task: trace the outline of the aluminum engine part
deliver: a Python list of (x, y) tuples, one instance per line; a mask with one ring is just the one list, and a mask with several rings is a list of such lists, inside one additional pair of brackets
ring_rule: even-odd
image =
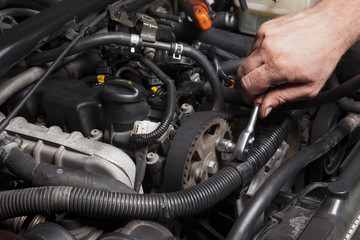
[[(64, 132), (58, 127), (53, 127), (47, 128), (28, 123), (24, 118), (19, 117), (12, 120), (6, 130), (7, 134), (11, 136), (19, 135), (26, 146), (24, 151), (34, 157), (35, 161), (40, 162), (44, 162), (57, 165), (63, 167), (67, 167), (105, 175), (116, 179), (133, 188), (135, 176), (135, 166), (131, 158), (121, 150), (110, 145), (85, 138), (80, 132), (74, 132), (70, 134)], [(0, 112), (0, 122), (4, 117)]]

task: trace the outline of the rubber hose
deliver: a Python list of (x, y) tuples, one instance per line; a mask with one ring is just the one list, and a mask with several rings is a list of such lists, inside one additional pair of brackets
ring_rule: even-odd
[(199, 41), (209, 45), (212, 45), (234, 54), (240, 57), (246, 57), (252, 45), (254, 38), (248, 36), (227, 31), (212, 27), (208, 30), (204, 32), (197, 29), (192, 22), (187, 21), (189, 20), (185, 20), (181, 23), (175, 23), (175, 28), (171, 28), (163, 25), (159, 26), (159, 35), (163, 30), (173, 32), (176, 37), (177, 41), (181, 41), (183, 42), (190, 43), (194, 41)]
[(132, 189), (123, 183), (115, 179), (105, 176), (80, 170), (62, 167), (45, 163), (38, 163), (29, 155), (24, 153), (18, 148), (13, 148), (4, 160), (4, 165), (14, 174), (18, 177), (34, 186), (74, 186), (83, 188), (100, 190), (108, 192), (112, 192), (135, 193)]
[(167, 107), (162, 121), (158, 127), (153, 131), (147, 134), (133, 134), (131, 137), (132, 140), (139, 143), (148, 143), (153, 141), (157, 139), (163, 135), (168, 129), (172, 121), (173, 117), (175, 113), (176, 103), (176, 88), (174, 82), (154, 63), (150, 60), (143, 57), (139, 59), (141, 63), (148, 67), (159, 79), (161, 81), (165, 83), (167, 90)]
[(223, 72), (227, 74), (237, 74), (237, 71), (240, 66), (246, 59), (247, 58), (241, 58), (237, 59), (232, 59), (228, 61), (221, 62), (220, 66)]
[(185, 45), (184, 44), (182, 54), (189, 57), (193, 59), (201, 66), (204, 71), (207, 78), (208, 79), (212, 89), (214, 97), (214, 103), (212, 109), (212, 111), (219, 111), (223, 109), (224, 105), (224, 97), (222, 89), (222, 85), (213, 67), (205, 55), (204, 55), (199, 51), (189, 46)]
[[(348, 97), (345, 97), (338, 99), (336, 102), (344, 111), (356, 113), (360, 113), (360, 103), (359, 101), (355, 101), (352, 99)], [(339, 86), (339, 83), (337, 78), (334, 73), (329, 79), (327, 82), (329, 88), (333, 89)]]
[(360, 120), (359, 116), (352, 115), (352, 117), (348, 117), (344, 119), (318, 141), (308, 147), (297, 153), (278, 168), (259, 189), (247, 205), (247, 206), (238, 218), (232, 228), (227, 237), (230, 240), (235, 239), (246, 240), (251, 238), (253, 227), (261, 214), (267, 207), (271, 201), (285, 184), (289, 182), (306, 166), (313, 161), (327, 153), (359, 125)]
[[(151, 219), (166, 221), (177, 217), (193, 215), (207, 209), (225, 198), (235, 190), (246, 185), (250, 182), (256, 171), (255, 167), (264, 167), (257, 164), (251, 164), (255, 159), (255, 157), (260, 157), (259, 162), (264, 162), (264, 158), (271, 156), (275, 153), (276, 149), (271, 148), (272, 152), (263, 150), (255, 151), (253, 149), (252, 161), (247, 161), (233, 166), (226, 166), (216, 174), (207, 180), (191, 188), (172, 193), (154, 194), (148, 194), (142, 195), (138, 194), (106, 193), (102, 191), (77, 188), (73, 187), (45, 187), (24, 189), (0, 192), (0, 219), (37, 214), (49, 214), (57, 212), (69, 212), (77, 215), (100, 218), (111, 218), (115, 219), (122, 218)], [(286, 121), (285, 130), (291, 127), (287, 125), (292, 124), (299, 115), (299, 111), (295, 111), (287, 117), (294, 118), (293, 121)], [(254, 146), (264, 149), (271, 144), (263, 145), (259, 144)], [(276, 139), (279, 143), (283, 141), (281, 133)], [(265, 153), (266, 157), (259, 156), (258, 153)], [(282, 132), (277, 130), (274, 134)]]
[(288, 102), (281, 106), (282, 109), (294, 109), (314, 107), (321, 105), (328, 102), (332, 102), (337, 99), (344, 97), (360, 89), (360, 74), (349, 80), (335, 88), (326, 91), (319, 94), (315, 98), (308, 100), (296, 101), (292, 102)]
[[(80, 52), (100, 45), (109, 44), (116, 44), (130, 46), (131, 44), (131, 34), (118, 32), (110, 33), (104, 33), (92, 35), (85, 38), (79, 41), (72, 49), (67, 55), (67, 56), (75, 54)], [(66, 45), (51, 50), (40, 53), (36, 53), (31, 55), (25, 59), (27, 65), (31, 66), (40, 65), (53, 61), (66, 47)]]
[(38, 67), (33, 67), (28, 69), (22, 73), (8, 80), (3, 84), (1, 85), (0, 92), (0, 105), (1, 105), (9, 98), (14, 94), (20, 90), (30, 85), (38, 80), (45, 72), (46, 71), (42, 68)]
[(46, 187), (32, 188), (0, 192), (0, 219), (5, 219), (17, 216), (33, 215), (38, 213), (47, 215), (52, 213), (61, 212), (67, 212), (82, 216), (101, 218), (117, 219), (122, 218), (149, 219), (166, 220), (181, 216), (193, 215), (212, 206), (227, 196), (237, 188), (242, 182), (238, 171), (231, 167), (226, 167), (208, 180), (192, 188), (173, 193), (143, 195), (139, 194), (127, 194), (111, 192), (107, 193), (102, 191), (72, 187)]
[(10, 16), (14, 18), (21, 17), (30, 17), (38, 13), (38, 11), (26, 8), (7, 8), (9, 9), (4, 9), (0, 11), (0, 17), (5, 16), (5, 15)]

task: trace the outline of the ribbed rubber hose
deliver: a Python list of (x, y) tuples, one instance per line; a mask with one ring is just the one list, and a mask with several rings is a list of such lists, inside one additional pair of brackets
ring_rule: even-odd
[(176, 104), (176, 88), (172, 79), (168, 76), (154, 63), (150, 60), (144, 57), (143, 57), (138, 60), (150, 69), (159, 79), (161, 81), (166, 84), (167, 94), (167, 104), (165, 113), (163, 118), (159, 126), (153, 131), (147, 134), (133, 134), (131, 137), (132, 140), (139, 143), (148, 143), (157, 139), (163, 135), (168, 129), (172, 121), (175, 112)]
[(222, 86), (221, 82), (216, 73), (215, 70), (209, 61), (206, 56), (196, 49), (186, 45), (184, 45), (183, 48), (182, 54), (191, 58), (195, 60), (202, 68), (207, 78), (208, 79), (212, 89), (214, 97), (214, 104), (212, 108), (212, 111), (219, 111), (223, 109), (224, 105), (224, 95), (222, 90)]
[(71, 187), (42, 187), (0, 192), (0, 219), (5, 219), (20, 216), (36, 214), (48, 214), (59, 212), (67, 212), (82, 216), (100, 218), (107, 218), (114, 219), (125, 218), (148, 219), (165, 220), (180, 216), (193, 215), (204, 209), (211, 207), (219, 201), (223, 199), (236, 189), (243, 182), (237, 170), (231, 167), (225, 167), (224, 169), (204, 183), (198, 185), (193, 188), (174, 193), (162, 194), (151, 194), (147, 195), (135, 194), (110, 193), (101, 191)]
[[(283, 141), (292, 125), (297, 122), (301, 114), (297, 111), (293, 111), (286, 115), (286, 119), (281, 126), (284, 130), (267, 131), (263, 134), (272, 134), (259, 139), (263, 144), (255, 144), (254, 148), (260, 148), (257, 150), (252, 149), (251, 154), (248, 161), (234, 166), (227, 166), (207, 180), (191, 188), (176, 192), (160, 194), (148, 194), (144, 195), (136, 194), (110, 193), (101, 191), (77, 188), (73, 187), (43, 187), (0, 192), (0, 219), (5, 219), (20, 216), (36, 214), (44, 214), (48, 215), (57, 212), (69, 212), (77, 215), (100, 218), (110, 218), (114, 219), (127, 218), (166, 220), (178, 217), (193, 215), (198, 213), (212, 206), (225, 198), (235, 190), (248, 184), (251, 180), (255, 173), (263, 167), (263, 163), (273, 155), (280, 144)], [(257, 158), (260, 163), (255, 163)]]
[(227, 237), (230, 240), (248, 240), (252, 235), (254, 226), (259, 217), (271, 201), (285, 184), (289, 182), (306, 166), (313, 161), (325, 154), (338, 144), (341, 140), (354, 130), (360, 123), (360, 119), (359, 115), (353, 115), (344, 119), (318, 141), (301, 151), (297, 153), (283, 164), (275, 171), (259, 189), (255, 194), (244, 210), (238, 218), (232, 228)]
[[(116, 44), (128, 46), (131, 46), (131, 34), (119, 32), (114, 32), (110, 33), (104, 33), (92, 35), (85, 38), (79, 41), (71, 50), (67, 55), (67, 56), (75, 54), (85, 50), (93, 48), (101, 45), (110, 44)], [(27, 65), (31, 66), (40, 65), (53, 61), (66, 47), (67, 45), (60, 47), (40, 53), (36, 53), (31, 55), (25, 59)]]

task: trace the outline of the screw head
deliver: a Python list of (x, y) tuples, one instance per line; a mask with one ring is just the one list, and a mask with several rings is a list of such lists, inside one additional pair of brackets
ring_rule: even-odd
[(216, 174), (218, 170), (218, 163), (215, 161), (210, 161), (208, 165), (208, 173), (211, 174)]
[(205, 180), (206, 179), (206, 175), (207, 175), (206, 171), (200, 168), (198, 168), (197, 170), (196, 168), (195, 176), (196, 174), (195, 179), (197, 183), (198, 181), (198, 183)]

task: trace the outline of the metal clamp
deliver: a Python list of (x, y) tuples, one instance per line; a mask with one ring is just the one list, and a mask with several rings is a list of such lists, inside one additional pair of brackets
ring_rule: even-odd
[(173, 59), (180, 60), (181, 58), (184, 47), (182, 44), (175, 43), (175, 50), (173, 54)]

